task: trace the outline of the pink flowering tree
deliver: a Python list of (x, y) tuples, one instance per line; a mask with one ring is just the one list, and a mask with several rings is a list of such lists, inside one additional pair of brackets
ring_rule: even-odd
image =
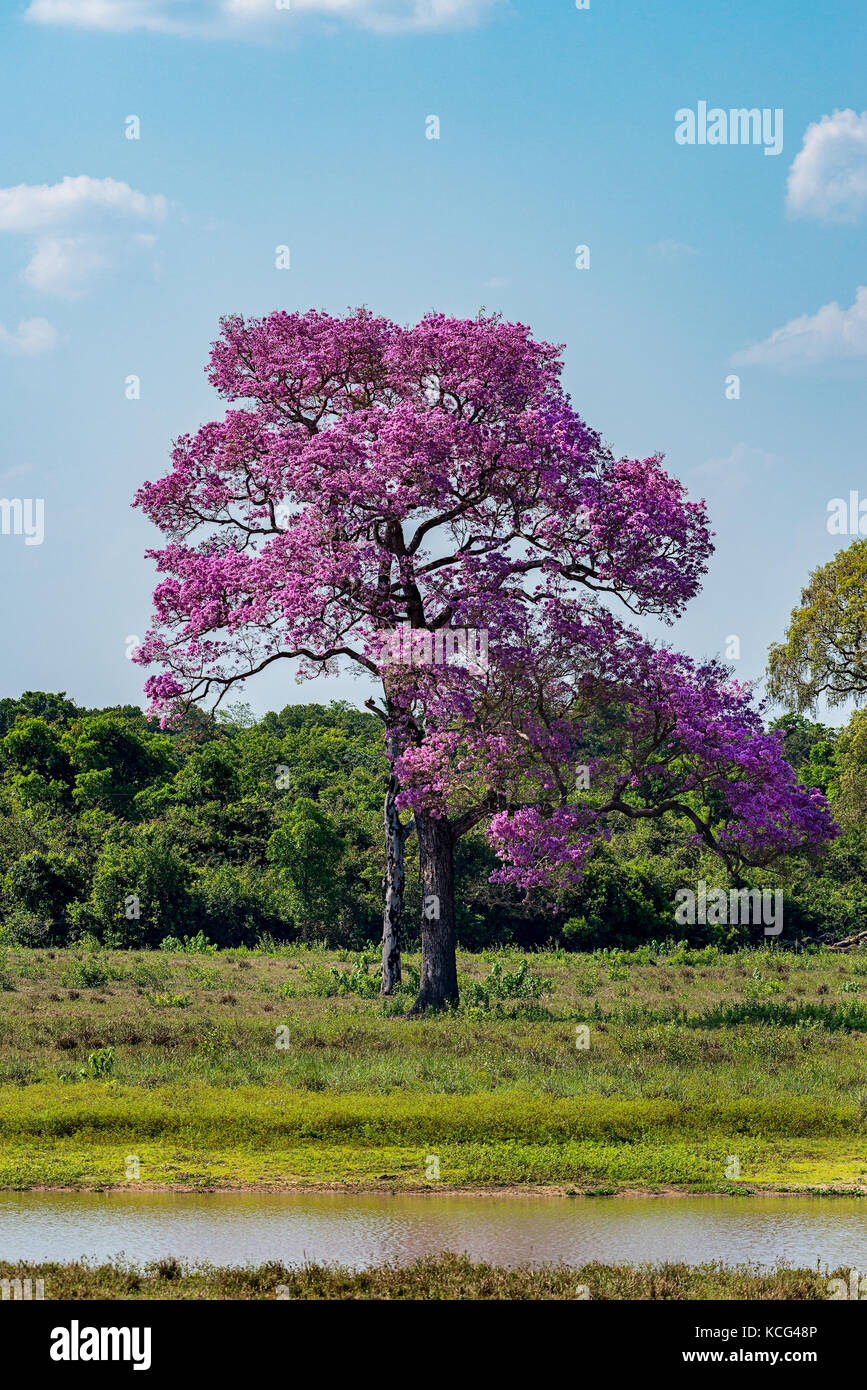
[[(158, 668), (146, 684), (153, 710), (167, 719), (192, 700), (218, 705), (229, 689), (277, 662), (289, 662), (294, 675), (309, 679), (351, 666), (376, 681), (380, 692), (367, 702), (383, 719), (392, 774), (385, 805), (386, 871), (382, 987), (387, 994), (400, 978), (399, 929), (402, 906), (404, 825), (398, 803), (403, 756), (424, 749), (428, 736), (426, 701), (434, 696), (439, 652), (471, 633), (505, 642), (544, 599), (579, 594), (612, 596), (632, 612), (674, 619), (697, 590), (712, 546), (703, 504), (689, 501), (655, 456), (640, 460), (617, 459), (575, 413), (560, 384), (560, 349), (534, 340), (526, 327), (489, 317), (458, 321), (435, 313), (406, 328), (362, 310), (343, 316), (278, 312), (259, 320), (226, 317), (210, 357), (209, 378), (229, 405), (222, 418), (176, 440), (167, 475), (140, 488), (135, 501), (167, 537), (164, 547), (150, 552), (162, 576), (154, 594), (155, 620), (136, 658)], [(423, 795), (414, 809), (424, 895), (420, 1008), (456, 998), (453, 824)], [(411, 631), (398, 656), (389, 633)]]

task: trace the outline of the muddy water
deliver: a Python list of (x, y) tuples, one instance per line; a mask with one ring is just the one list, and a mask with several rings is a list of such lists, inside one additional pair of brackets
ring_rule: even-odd
[(0, 1258), (30, 1262), (123, 1256), (137, 1264), (171, 1254), (191, 1260), (233, 1265), (277, 1259), (289, 1265), (313, 1260), (362, 1267), (391, 1260), (407, 1263), (424, 1254), (452, 1250), (504, 1266), (553, 1263), (675, 1261), (773, 1264), (782, 1259), (799, 1266), (847, 1266), (867, 1270), (867, 1200), (840, 1198), (551, 1198), (234, 1194), (0, 1194)]

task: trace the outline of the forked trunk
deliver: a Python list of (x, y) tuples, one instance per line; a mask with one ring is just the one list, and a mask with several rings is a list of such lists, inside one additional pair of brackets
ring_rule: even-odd
[(425, 812), (417, 812), (415, 818), (416, 832), (418, 837), (422, 896), (422, 952), (419, 993), (409, 1013), (413, 1015), (458, 1001), (456, 954), (454, 843), (452, 828), (445, 818), (436, 818)]

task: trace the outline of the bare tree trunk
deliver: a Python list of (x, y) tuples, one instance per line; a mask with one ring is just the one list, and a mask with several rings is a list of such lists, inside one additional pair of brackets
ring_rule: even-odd
[(456, 955), (454, 833), (447, 819), (434, 817), (426, 812), (417, 812), (415, 818), (416, 831), (418, 835), (422, 892), (422, 955), (419, 993), (409, 1013), (414, 1015), (458, 1001)]
[(412, 818), (406, 825), (402, 825), (396, 802), (400, 787), (398, 778), (394, 771), (394, 764), (404, 746), (401, 730), (395, 723), (386, 726), (386, 750), (390, 770), (384, 805), (384, 821), (386, 860), (386, 871), (384, 881), (384, 907), (382, 948), (381, 995), (390, 995), (401, 983), (400, 933), (403, 913), (405, 885), (405, 843), (414, 826)]
[(404, 899), (405, 877), (405, 841), (408, 831), (402, 826), (395, 801), (399, 788), (397, 776), (392, 772), (389, 777), (384, 808), (385, 845), (386, 853), (385, 895), (382, 946), (381, 995), (390, 995), (401, 981), (400, 930)]

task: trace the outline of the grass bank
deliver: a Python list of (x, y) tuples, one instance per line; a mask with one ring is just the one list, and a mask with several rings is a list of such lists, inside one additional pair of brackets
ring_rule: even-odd
[[(674, 1186), (704, 1190), (825, 1188), (867, 1191), (867, 999), (867, 956), (756, 950), (735, 954), (654, 947), (627, 954), (538, 953), (526, 967), (507, 953), (459, 957), (463, 1006), (457, 1013), (407, 1022), (398, 1015), (412, 994), (382, 1003), (367, 959), (295, 946), (272, 952), (173, 953), (8, 950), (0, 955), (0, 1187), (121, 1186), (136, 1182), (175, 1188), (327, 1186), (421, 1188), (553, 1186), (565, 1190)], [(439, 1180), (429, 1178), (431, 1155), (439, 1159)]]
[(421, 1259), (405, 1268), (387, 1264), (359, 1272), (332, 1266), (312, 1264), (298, 1268), (275, 1263), (244, 1267), (187, 1266), (171, 1258), (139, 1268), (123, 1264), (50, 1263), (25, 1266), (0, 1262), (0, 1280), (28, 1279), (43, 1281), (44, 1299), (83, 1300), (383, 1300), (573, 1300), (583, 1298), (613, 1300), (765, 1300), (823, 1301), (829, 1298), (828, 1279), (836, 1275), (848, 1282), (849, 1270), (826, 1272), (781, 1266), (767, 1272), (752, 1266), (666, 1264), (634, 1266), (591, 1263), (575, 1268), (563, 1266), (505, 1269), (450, 1254)]

